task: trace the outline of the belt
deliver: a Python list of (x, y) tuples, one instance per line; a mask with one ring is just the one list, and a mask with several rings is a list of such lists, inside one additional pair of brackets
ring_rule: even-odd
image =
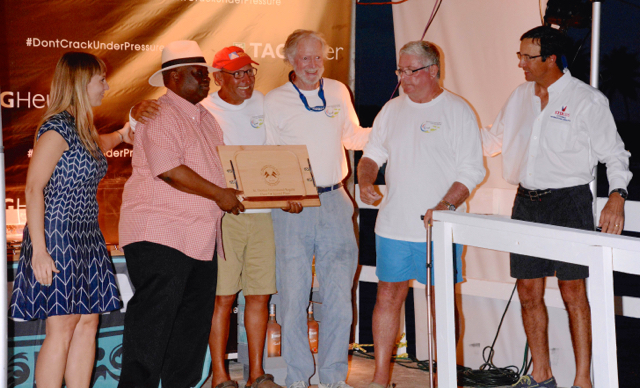
[(525, 188), (519, 185), (517, 191), (517, 196), (518, 196), (530, 199), (532, 201), (542, 201), (542, 197), (547, 195), (558, 191), (563, 189), (552, 189), (534, 190), (530, 190)]
[(317, 187), (317, 191), (319, 195), (320, 194), (328, 192), (339, 189), (339, 188), (343, 187), (343, 183), (342, 182), (335, 184), (336, 185), (321, 187)]

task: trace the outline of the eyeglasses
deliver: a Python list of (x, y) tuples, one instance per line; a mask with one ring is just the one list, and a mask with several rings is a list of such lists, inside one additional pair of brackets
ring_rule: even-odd
[(531, 56), (527, 54), (522, 54), (519, 52), (516, 53), (518, 60), (524, 59), (527, 62), (539, 57), (543, 57), (541, 56), (543, 55)]
[(426, 66), (416, 69), (399, 69), (395, 70), (395, 74), (399, 77), (403, 76), (401, 75), (408, 76), (406, 77), (412, 76), (417, 72), (421, 70), (429, 68), (429, 67), (434, 65), (435, 64), (431, 64), (427, 66)]
[(246, 74), (250, 77), (255, 77), (259, 69), (253, 68), (246, 70), (240, 70), (233, 72), (228, 72), (221, 70), (222, 73), (224, 73), (232, 75), (236, 79), (242, 79), (245, 75)]

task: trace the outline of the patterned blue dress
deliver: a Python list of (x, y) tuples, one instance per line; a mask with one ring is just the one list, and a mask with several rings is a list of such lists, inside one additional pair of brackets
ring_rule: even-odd
[(43, 286), (36, 281), (31, 265), (32, 247), (28, 226), (24, 228), (22, 247), (11, 300), (10, 312), (12, 317), (28, 320), (45, 319), (49, 316), (58, 315), (104, 313), (122, 308), (115, 280), (113, 267), (98, 222), (97, 186), (108, 170), (106, 158), (101, 153), (99, 160), (94, 159), (82, 144), (76, 130), (74, 117), (65, 111), (52, 117), (39, 128), (38, 137), (50, 130), (54, 130), (66, 140), (70, 149), (64, 152), (44, 190), (45, 208), (44, 230), (47, 248), (60, 273), (53, 273), (52, 286)]

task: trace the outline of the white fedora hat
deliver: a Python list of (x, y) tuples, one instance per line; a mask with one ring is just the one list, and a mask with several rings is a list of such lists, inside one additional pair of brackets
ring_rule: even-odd
[(202, 52), (196, 41), (184, 40), (181, 41), (175, 41), (170, 43), (165, 46), (162, 52), (162, 68), (153, 74), (149, 79), (149, 84), (156, 87), (165, 87), (163, 79), (162, 72), (169, 69), (185, 66), (204, 66), (208, 68), (209, 73), (219, 71), (221, 70), (208, 66)]

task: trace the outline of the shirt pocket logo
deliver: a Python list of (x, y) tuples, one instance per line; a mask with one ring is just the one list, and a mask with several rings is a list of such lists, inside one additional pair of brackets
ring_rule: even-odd
[(441, 128), (442, 123), (441, 122), (429, 121), (428, 120), (423, 122), (420, 126), (420, 130), (425, 133), (430, 133), (435, 131)]
[(325, 112), (325, 115), (330, 118), (334, 118), (337, 117), (340, 111), (341, 110), (340, 105), (335, 105), (333, 106), (327, 106), (324, 112)]
[(264, 115), (258, 115), (256, 116), (252, 116), (250, 122), (251, 126), (256, 129), (261, 127), (263, 125), (264, 121)]

